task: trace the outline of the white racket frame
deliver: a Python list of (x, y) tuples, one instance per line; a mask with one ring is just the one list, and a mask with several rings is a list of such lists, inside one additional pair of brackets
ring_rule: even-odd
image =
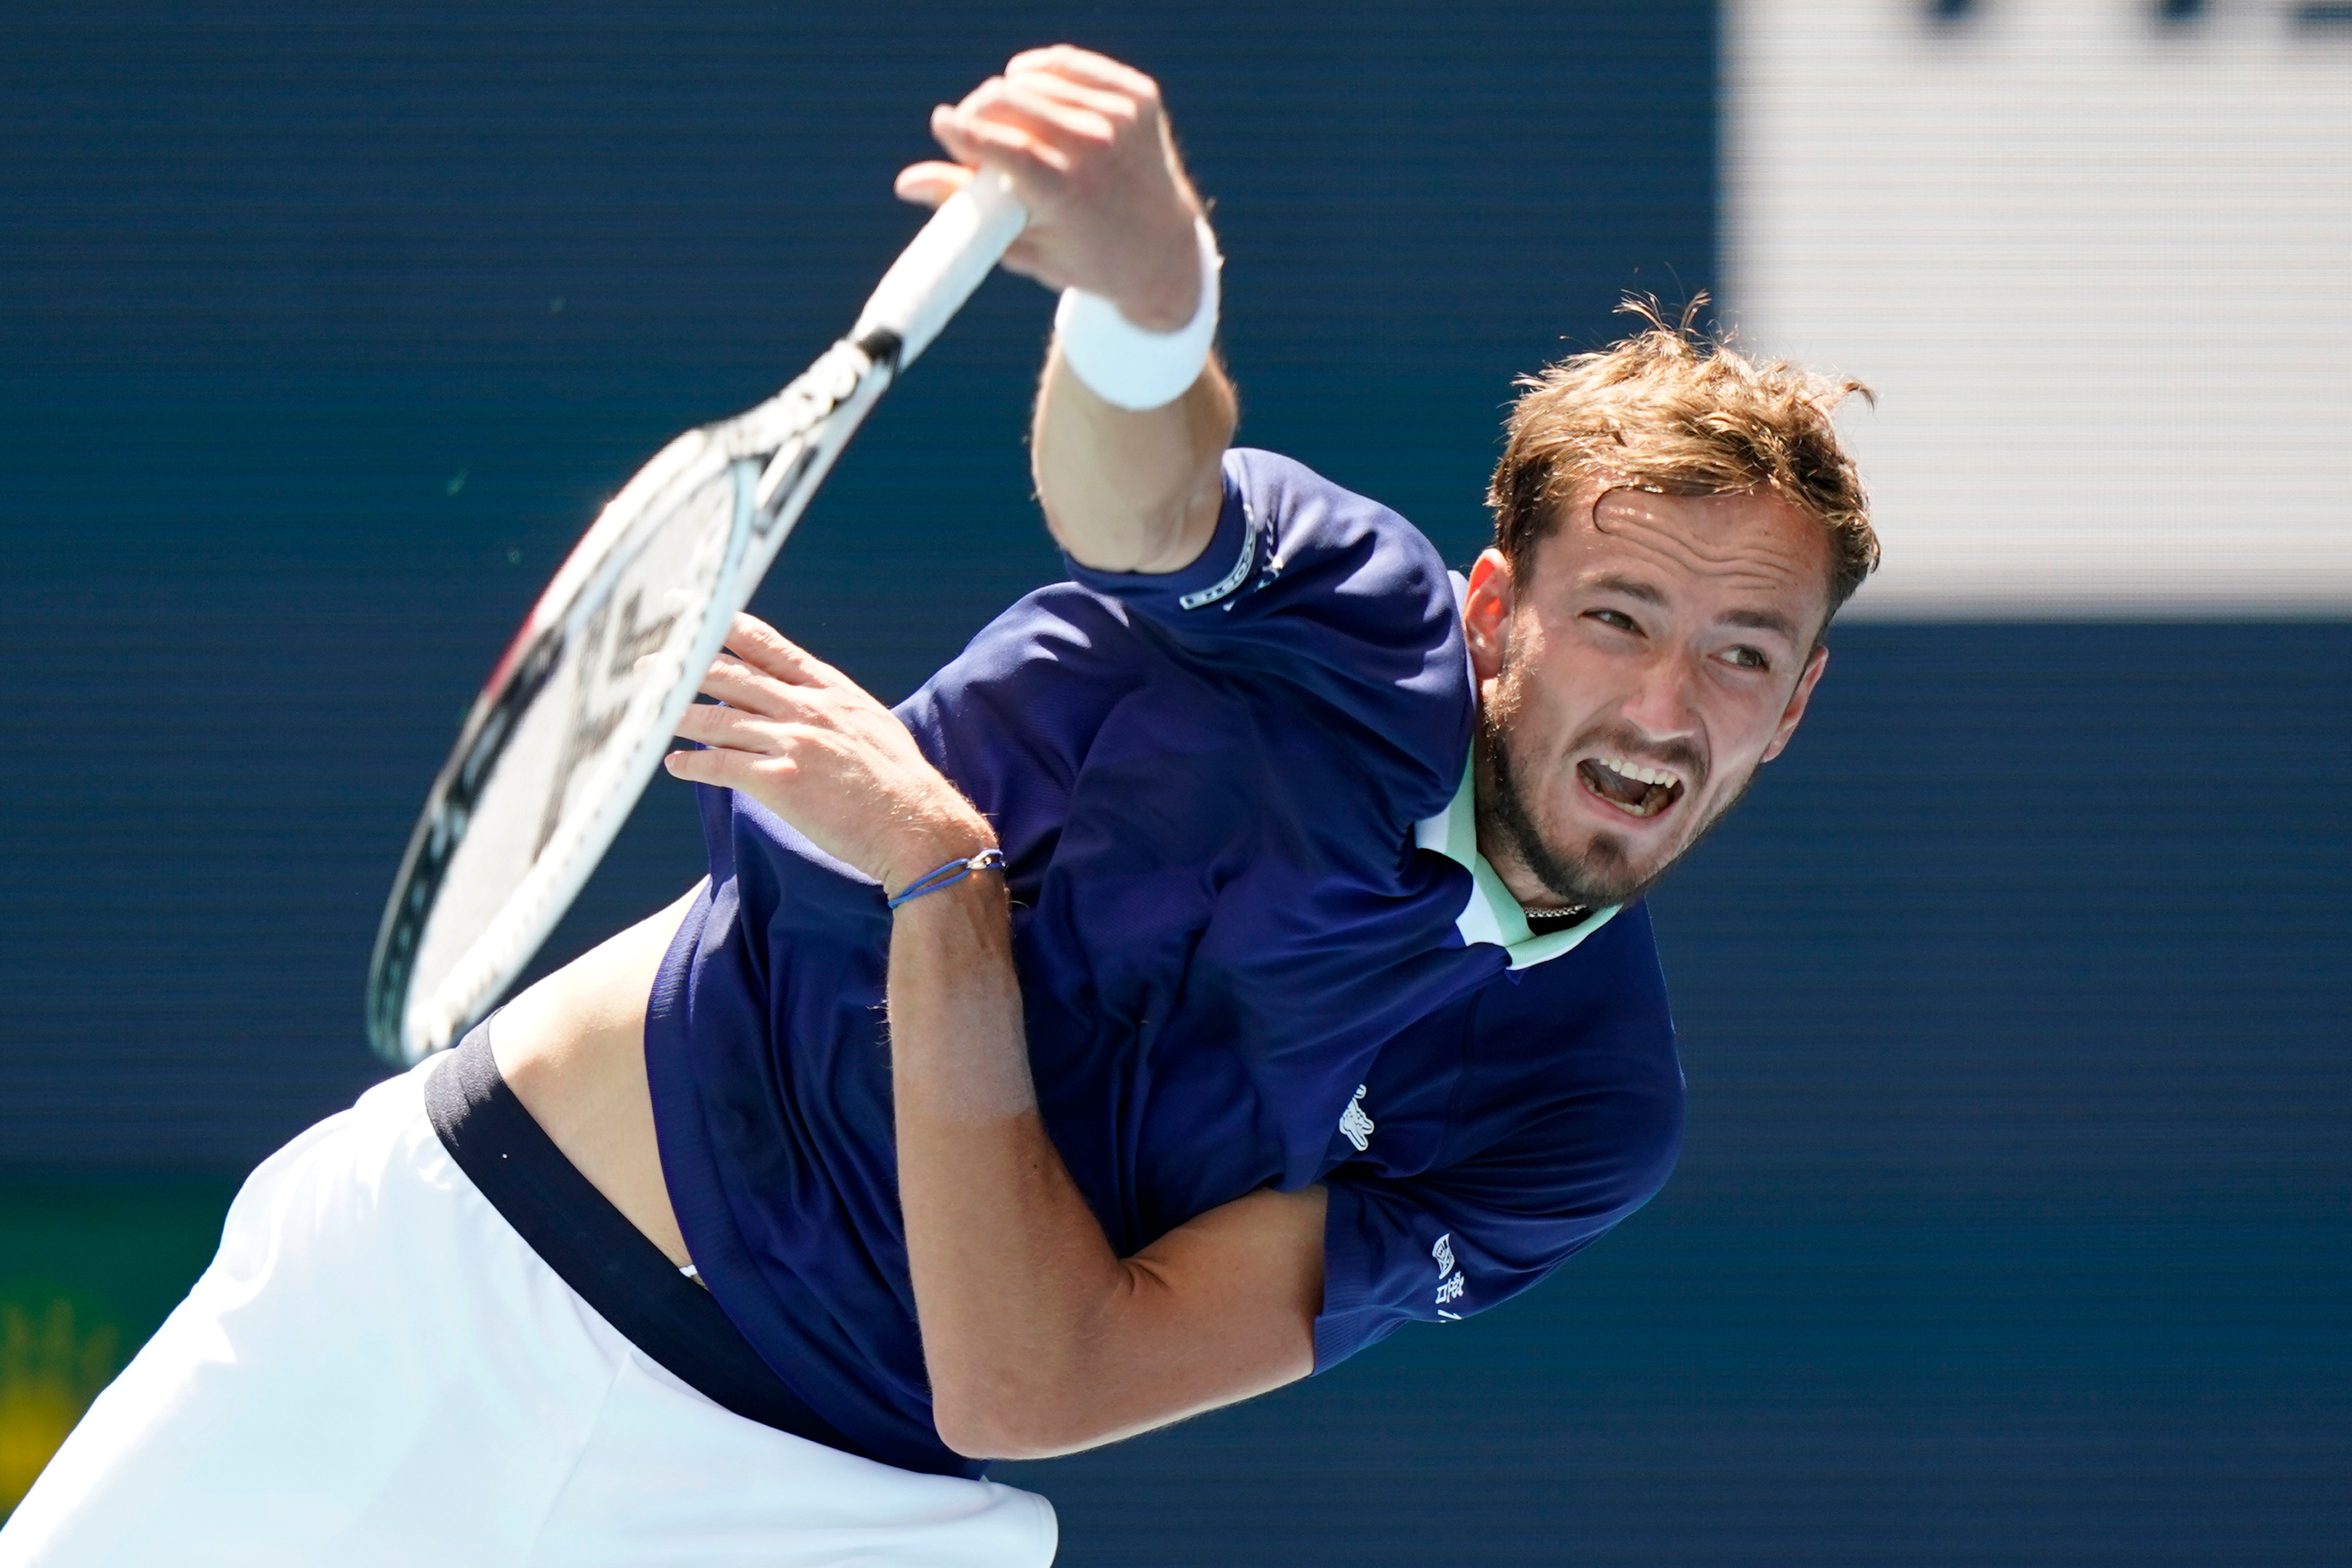
[[(387, 902), (371, 965), (367, 1003), (370, 1039), (381, 1056), (405, 1066), (452, 1044), (513, 984), (572, 903), (635, 807), (727, 633), (842, 449), (890, 383), (933, 342), (1026, 225), (1026, 215), (1001, 174), (984, 171), (942, 205), (883, 277), (850, 331), (780, 394), (739, 416), (682, 434), (638, 471), (604, 510), (551, 579), (476, 701), (427, 798)], [(723, 561), (707, 603), (682, 611), (700, 617), (697, 637), (668, 662), (667, 696), (657, 710), (637, 710), (604, 744), (626, 749), (617, 785), (565, 806), (526, 871), (444, 974), (430, 982), (415, 963), (442, 904), (442, 880), (518, 725), (594, 617), (608, 613), (619, 579), (682, 503), (731, 473), (735, 504)]]

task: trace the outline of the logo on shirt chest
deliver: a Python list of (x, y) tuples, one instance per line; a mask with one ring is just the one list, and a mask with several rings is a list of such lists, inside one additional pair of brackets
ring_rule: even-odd
[(1339, 1122), (1339, 1129), (1359, 1152), (1366, 1151), (1375, 1128), (1374, 1121), (1362, 1110), (1361, 1101), (1368, 1086), (1360, 1085)]

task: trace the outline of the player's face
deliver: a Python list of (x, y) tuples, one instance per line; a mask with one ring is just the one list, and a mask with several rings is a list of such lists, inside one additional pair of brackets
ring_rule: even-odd
[(1628, 900), (1653, 884), (1744, 792), (1758, 767), (1787, 745), (1827, 658), (1816, 641), (1827, 615), (1828, 539), (1822, 526), (1783, 500), (1757, 495), (1688, 497), (1616, 489), (1579, 499), (1537, 549), (1529, 580), (1515, 582), (1505, 558), (1489, 550), (1473, 571), (1465, 620), (1483, 701), (1478, 799), (1481, 848), (1524, 903), (1608, 904)]

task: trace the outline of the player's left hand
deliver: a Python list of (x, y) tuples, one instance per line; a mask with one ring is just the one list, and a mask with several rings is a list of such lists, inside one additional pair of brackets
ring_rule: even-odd
[(892, 894), (943, 862), (994, 846), (994, 833), (986, 820), (922, 754), (903, 723), (865, 689), (749, 615), (739, 615), (700, 690), (727, 705), (688, 707), (677, 733), (709, 749), (669, 753), (665, 763), (674, 777), (739, 790), (769, 807), (827, 853), (875, 878)]

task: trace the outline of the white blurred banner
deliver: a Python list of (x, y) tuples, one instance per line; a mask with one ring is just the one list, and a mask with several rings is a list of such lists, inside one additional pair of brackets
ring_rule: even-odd
[(2150, 5), (2144, 0), (2019, 0), (1934, 7), (1895, 0), (1728, 0), (1726, 9), (1724, 303), (1743, 346), (1855, 375), (1880, 394), (1843, 416), (1874, 497), (1888, 560), (1853, 613), (1883, 618), (2352, 613), (2352, 4)]

